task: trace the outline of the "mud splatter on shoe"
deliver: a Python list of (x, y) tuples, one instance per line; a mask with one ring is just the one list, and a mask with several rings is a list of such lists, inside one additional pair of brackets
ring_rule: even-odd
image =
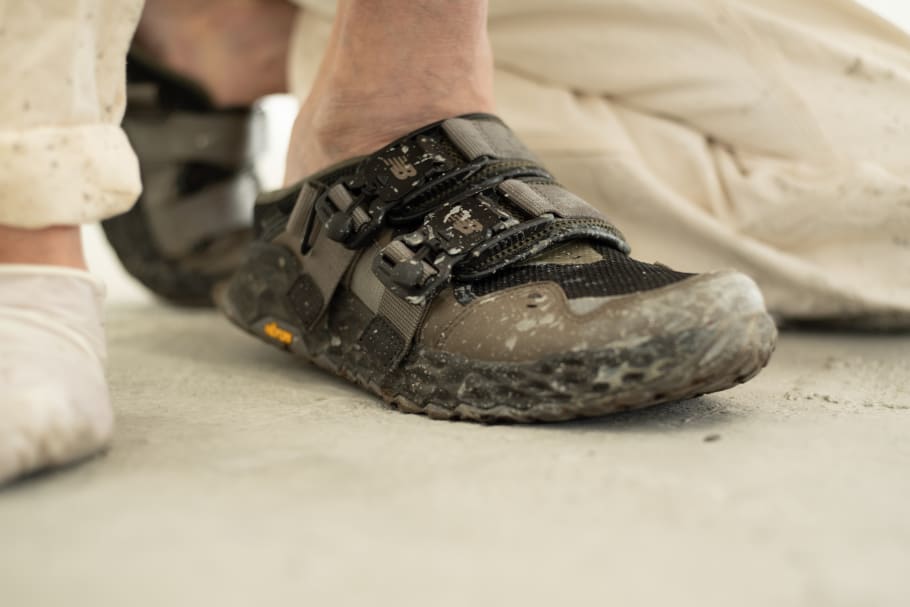
[(374, 153), (325, 170), (288, 189), (262, 196), (256, 210), (258, 238), (249, 248), (245, 262), (221, 292), (218, 303), (233, 322), (260, 339), (305, 358), (369, 390), (403, 411), (424, 413), (435, 418), (484, 421), (553, 421), (607, 414), (726, 389), (751, 378), (768, 362), (777, 334), (756, 284), (744, 274), (728, 271), (697, 276), (634, 260), (622, 233), (603, 215), (560, 185), (496, 116), (471, 114), (431, 124)]

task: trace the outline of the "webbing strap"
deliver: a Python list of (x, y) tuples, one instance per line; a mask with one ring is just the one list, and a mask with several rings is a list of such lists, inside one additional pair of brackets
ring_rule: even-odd
[[(396, 366), (408, 352), (436, 293), (451, 280), (457, 264), (464, 261), (470, 272), (484, 274), (539, 252), (559, 241), (585, 237), (606, 242), (620, 249), (626, 246), (619, 232), (594, 209), (556, 184), (525, 146), (496, 117), (477, 115), (446, 120), (414, 132), (362, 160), (358, 165), (326, 182), (316, 177), (305, 183), (287, 221), (286, 234), (299, 250), (303, 275), (289, 295), (307, 327), (322, 319), (339, 285), (355, 263), (360, 264), (351, 273), (351, 287), (375, 315), (359, 340), (382, 373)], [(415, 224), (420, 227), (389, 241), (380, 249), (376, 244), (380, 229)]]
[(261, 116), (256, 113), (236, 112), (200, 113), (175, 112), (170, 114), (138, 118), (134, 112), (123, 122), (123, 128), (145, 164), (178, 164), (190, 162), (206, 163), (228, 168), (240, 168), (251, 164), (251, 159), (261, 152), (263, 145), (261, 133), (264, 127)]
[[(417, 332), (425, 313), (427, 305), (412, 305), (390, 291), (386, 291), (383, 295), (380, 304), (378, 315), (388, 320), (399, 333), (406, 344), (410, 344)], [(395, 364), (399, 361), (395, 360), (389, 362)]]
[(302, 320), (308, 328), (313, 327), (323, 317), (342, 278), (359, 252), (345, 247), (330, 238), (319, 237), (319, 233), (323, 228), (317, 225), (314, 229), (316, 233), (313, 243), (306, 254), (300, 259), (302, 271), (306, 278), (305, 285), (307, 292), (301, 296), (306, 297), (306, 306), (295, 305)]
[(590, 217), (606, 219), (601, 212), (591, 206), (583, 200), (560, 186), (555, 184), (531, 184), (515, 179), (510, 179), (499, 185), (498, 190), (510, 200), (533, 217), (539, 216), (550, 213), (563, 218), (578, 217)]
[(251, 170), (243, 171), (227, 179), (208, 186), (194, 194), (180, 197), (174, 189), (180, 167), (168, 166), (156, 171), (146, 172), (142, 208), (148, 222), (152, 237), (164, 255), (176, 258), (189, 253), (195, 246), (209, 238), (248, 228), (252, 222), (254, 202), (260, 186)]
[(302, 249), (304, 239), (308, 236), (307, 232), (312, 229), (314, 218), (313, 216), (315, 203), (320, 191), (310, 183), (304, 183), (287, 223), (286, 231), (296, 243), (297, 247)]
[(539, 162), (533, 153), (519, 140), (514, 136), (508, 127), (498, 120), (485, 118), (454, 118), (443, 122), (442, 127), (452, 143), (471, 161), (475, 160), (481, 157), (517, 159), (526, 160), (532, 163)]
[[(195, 111), (174, 108), (162, 101), (161, 81), (129, 83), (129, 107), (122, 126), (141, 160), (144, 188), (141, 207), (148, 223), (151, 236), (163, 255), (173, 258), (184, 256), (210, 238), (249, 228), (253, 215), (253, 205), (260, 188), (253, 169), (253, 160), (264, 148), (265, 118), (260, 111), (202, 109)], [(131, 56), (130, 62), (144, 63)]]

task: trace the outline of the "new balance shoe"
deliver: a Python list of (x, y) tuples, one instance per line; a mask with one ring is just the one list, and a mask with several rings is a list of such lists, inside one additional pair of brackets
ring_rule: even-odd
[(306, 359), (369, 390), (402, 411), (424, 413), (435, 418), (484, 421), (554, 421), (608, 414), (727, 389), (756, 375), (770, 358), (777, 332), (753, 280), (734, 271), (694, 275), (635, 260), (621, 232), (598, 211), (562, 187), (498, 118), (478, 113), (425, 126), (367, 157), (354, 159), (321, 172), (286, 190), (261, 196), (256, 208), (257, 239), (249, 246), (246, 259), (219, 295), (219, 304), (232, 321), (256, 337)]

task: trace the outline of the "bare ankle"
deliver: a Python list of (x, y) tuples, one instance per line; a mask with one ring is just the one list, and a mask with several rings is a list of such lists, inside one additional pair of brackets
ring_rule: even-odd
[(453, 116), (478, 112), (493, 112), (492, 100), (480, 97), (444, 98), (433, 97), (413, 98), (406, 104), (395, 98), (384, 99), (375, 95), (343, 102), (337, 98), (311, 99), (302, 107), (294, 126), (289, 151), (286, 181), (290, 183), (328, 166), (352, 157), (369, 154), (400, 137), (424, 125)]
[(83, 253), (80, 228), (76, 226), (62, 226), (33, 230), (0, 225), (0, 264), (34, 264), (63, 266), (86, 270), (86, 265)]
[(289, 149), (286, 181), (293, 182), (310, 173), (347, 158), (369, 153), (428, 123), (462, 114), (494, 111), (492, 54), (486, 32), (486, 3), (482, 0), (458, 3), (429, 2), (416, 12), (407, 0), (382, 0), (377, 4), (355, 0), (342, 2), (331, 40), (310, 96), (303, 105), (294, 128)]

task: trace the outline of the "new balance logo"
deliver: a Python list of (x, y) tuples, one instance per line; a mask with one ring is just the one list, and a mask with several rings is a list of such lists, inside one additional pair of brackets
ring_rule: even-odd
[(483, 224), (476, 220), (471, 218), (459, 218), (452, 224), (454, 229), (465, 236), (480, 232), (483, 230)]
[(483, 231), (484, 228), (482, 223), (472, 217), (469, 211), (457, 207), (445, 217), (444, 221), (461, 234), (466, 236)]
[(393, 176), (399, 180), (405, 180), (411, 177), (417, 177), (417, 170), (415, 166), (409, 162), (405, 156), (400, 156), (389, 159), (383, 159), (383, 161), (389, 168)]

